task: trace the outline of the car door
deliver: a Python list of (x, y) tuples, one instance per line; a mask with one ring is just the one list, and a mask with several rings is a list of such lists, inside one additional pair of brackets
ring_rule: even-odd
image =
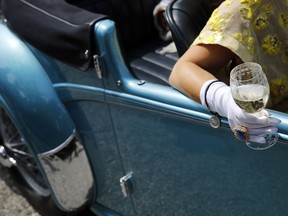
[(202, 105), (190, 99), (171, 87), (135, 79), (122, 57), (115, 32), (114, 22), (104, 21), (95, 26), (96, 37), (100, 40), (97, 44), (100, 51), (103, 71), (105, 76), (105, 100), (109, 108), (114, 134), (124, 171), (124, 175), (118, 177), (124, 199), (131, 199), (138, 215), (177, 215), (186, 216), (197, 215), (286, 215), (288, 207), (287, 190), (288, 178), (288, 147), (287, 114), (271, 111), (273, 115), (278, 117), (283, 121), (279, 126), (280, 140), (274, 147), (264, 151), (255, 151), (247, 147), (245, 143), (236, 140), (229, 127), (226, 119), (222, 119), (221, 126), (217, 129), (212, 128), (209, 122), (211, 115)]
[(271, 149), (260, 151), (250, 150), (244, 142), (240, 142), (235, 139), (226, 120), (222, 119), (221, 127), (217, 129), (212, 128), (209, 123), (210, 115), (205, 108), (170, 87), (147, 83), (141, 85), (135, 80), (127, 80), (126, 93), (113, 94), (107, 95), (107, 100), (110, 106), (116, 137), (125, 170), (134, 187), (130, 191), (138, 215), (190, 215), (285, 215), (288, 209), (287, 189), (288, 179), (288, 170), (287, 126), (287, 114), (272, 111), (273, 115), (280, 117), (282, 121), (280, 128), (280, 141)]

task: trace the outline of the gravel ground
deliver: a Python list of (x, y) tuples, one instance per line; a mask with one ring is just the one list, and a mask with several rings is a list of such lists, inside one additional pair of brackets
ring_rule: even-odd
[(0, 216), (40, 216), (29, 204), (26, 200), (20, 193), (16, 186), (15, 187), (15, 183), (13, 180), (10, 176), (7, 168), (0, 166)]
[[(16, 186), (16, 184), (14, 180), (11, 176), (9, 172), (9, 169), (4, 167), (0, 165), (0, 216), (41, 216), (40, 214), (36, 212), (33, 208), (27, 201), (24, 196), (21, 195), (21, 193)], [(87, 209), (88, 210), (86, 210), (77, 216), (95, 216), (95, 214), (94, 214)]]

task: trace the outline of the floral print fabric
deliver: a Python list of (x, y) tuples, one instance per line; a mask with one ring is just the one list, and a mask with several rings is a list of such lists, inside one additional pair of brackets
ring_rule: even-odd
[(226, 0), (212, 13), (211, 17), (202, 31), (196, 39), (193, 44), (218, 44), (227, 47), (235, 53), (245, 62), (250, 61), (259, 63), (262, 67), (268, 78), (270, 83), (270, 105), (275, 105), (288, 96), (288, 0)]

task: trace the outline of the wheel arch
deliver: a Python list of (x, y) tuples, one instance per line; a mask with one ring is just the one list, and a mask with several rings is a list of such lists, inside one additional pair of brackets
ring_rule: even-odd
[(0, 33), (2, 40), (0, 44), (0, 88), (1, 102), (15, 122), (20, 131), (30, 144), (37, 143), (37, 146), (31, 146), (33, 150), (37, 154), (49, 151), (57, 147), (61, 143), (65, 141), (73, 132), (75, 128), (73, 122), (59, 98), (53, 87), (53, 86), (45, 72), (36, 58), (27, 46), (4, 25), (0, 25)]
[[(0, 103), (23, 136), (39, 164), (47, 180), (52, 193), (52, 197), (59, 208), (67, 211), (71, 211), (80, 208), (90, 202), (94, 182), (92, 173), (88, 159), (83, 144), (76, 139), (77, 135), (73, 121), (57, 94), (52, 84), (44, 70), (26, 44), (21, 40), (4, 24), (0, 24), (0, 33), (1, 37), (0, 46)], [(71, 146), (77, 149), (81, 154), (75, 155), (75, 151), (66, 151)], [(75, 200), (69, 201), (69, 197), (79, 197)], [(71, 160), (75, 161), (76, 167), (72, 165)], [(55, 166), (59, 168), (56, 173), (54, 170)], [(85, 170), (85, 175), (78, 175)], [(81, 190), (75, 190), (75, 188), (81, 188)], [(65, 187), (61, 186), (65, 183)], [(63, 160), (63, 153), (65, 157)]]

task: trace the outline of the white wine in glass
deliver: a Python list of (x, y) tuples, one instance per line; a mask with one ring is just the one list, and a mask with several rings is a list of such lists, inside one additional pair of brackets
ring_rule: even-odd
[[(270, 90), (269, 85), (267, 78), (260, 65), (256, 63), (252, 62), (247, 62), (239, 65), (232, 69), (230, 76), (230, 85), (232, 96), (236, 104), (242, 109), (246, 112), (258, 116), (256, 117), (266, 116), (269, 114), (264, 109), (268, 101), (269, 97)], [(246, 142), (247, 146), (253, 149), (257, 150), (261, 150), (269, 148), (273, 146), (277, 142), (278, 138), (278, 134), (272, 132), (261, 135), (266, 139), (266, 143)]]

